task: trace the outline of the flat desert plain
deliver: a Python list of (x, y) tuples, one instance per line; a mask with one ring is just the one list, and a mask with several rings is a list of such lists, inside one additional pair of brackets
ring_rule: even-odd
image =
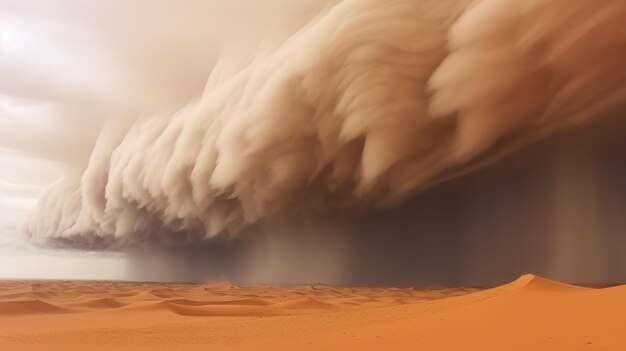
[(237, 286), (229, 283), (211, 284), (176, 284), (64, 281), (0, 281), (0, 351), (40, 350), (451, 350), (626, 350), (626, 286), (595, 289), (562, 284), (531, 275), (525, 275), (513, 282), (493, 289), (352, 288), (315, 285), (293, 286)]

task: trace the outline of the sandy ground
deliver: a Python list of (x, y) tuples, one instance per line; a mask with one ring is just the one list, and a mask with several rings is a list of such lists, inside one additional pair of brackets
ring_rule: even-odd
[(526, 274), (512, 283), (489, 290), (454, 289), (343, 288), (324, 286), (253, 286), (241, 287), (229, 284), (191, 285), (95, 282), (11, 281), (0, 282), (0, 350), (241, 350), (327, 350), (331, 349), (392, 350), (626, 350), (626, 286), (598, 289), (583, 288), (558, 283)]

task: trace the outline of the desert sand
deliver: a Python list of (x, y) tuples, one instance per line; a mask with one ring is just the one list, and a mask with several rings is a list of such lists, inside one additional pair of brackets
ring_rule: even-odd
[(568, 285), (525, 274), (514, 282), (492, 289), (351, 288), (316, 285), (290, 286), (239, 286), (227, 283), (213, 284), (175, 284), (63, 281), (0, 281), (0, 351), (35, 350), (295, 350), (353, 350), (626, 350), (626, 286), (596, 289)]

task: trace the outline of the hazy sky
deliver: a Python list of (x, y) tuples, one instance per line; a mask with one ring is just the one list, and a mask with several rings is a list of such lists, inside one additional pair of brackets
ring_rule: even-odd
[[(219, 52), (225, 49), (227, 43), (237, 42), (240, 47), (249, 47), (257, 36), (282, 32), (284, 28), (296, 26), (324, 5), (325, 1), (312, 0), (295, 5), (287, 0), (253, 2), (242, 0), (225, 2), (217, 0), (155, 1), (137, 0), (133, 1), (13, 0), (0, 0), (0, 277), (77, 278), (124, 278), (125, 268), (121, 254), (63, 252), (35, 249), (20, 240), (19, 225), (27, 211), (33, 207), (40, 192), (49, 184), (75, 172), (82, 172), (101, 126), (107, 118), (128, 118), (162, 109), (173, 109), (185, 103), (189, 97), (200, 94)], [(238, 27), (238, 23), (248, 23), (244, 30)]]

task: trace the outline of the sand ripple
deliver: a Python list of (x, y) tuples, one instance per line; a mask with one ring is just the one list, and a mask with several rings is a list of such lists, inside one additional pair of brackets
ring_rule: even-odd
[(373, 288), (369, 287), (357, 288), (334, 287), (321, 285), (283, 286), (239, 286), (229, 283), (201, 284), (164, 284), (142, 283), (54, 281), (46, 282), (14, 281), (5, 281), (0, 284), (0, 315), (6, 314), (61, 313), (89, 313), (104, 312), (122, 307), (128, 310), (160, 310), (187, 316), (255, 316), (318, 313), (325, 311), (351, 310), (376, 306), (388, 306), (414, 303), (460, 295), (473, 291), (474, 289), (453, 289)]
[(626, 286), (600, 289), (583, 288), (559, 283), (526, 274), (512, 283), (486, 290), (433, 288), (429, 289), (313, 286), (238, 286), (230, 283), (208, 284), (173, 284), (54, 281), (41, 282), (11, 281), (0, 282), (0, 350), (209, 350), (409, 350), (575, 350), (579, 349), (626, 350), (623, 328), (626, 323)]

